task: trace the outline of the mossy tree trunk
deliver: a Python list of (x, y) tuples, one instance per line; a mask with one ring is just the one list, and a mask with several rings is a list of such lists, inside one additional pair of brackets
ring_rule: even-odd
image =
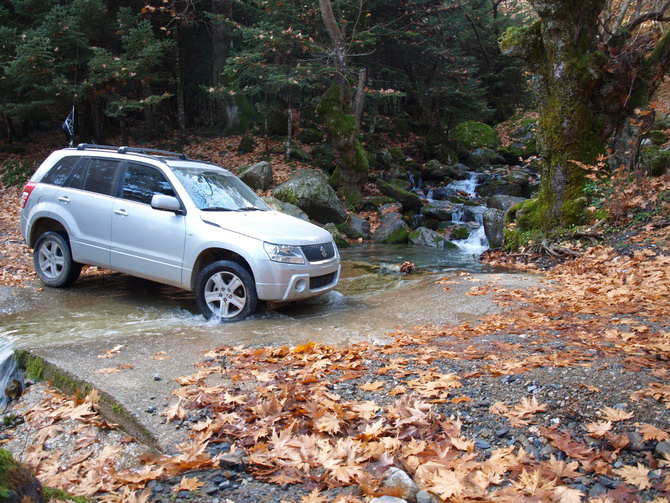
[(367, 157), (358, 138), (358, 128), (356, 120), (353, 115), (348, 112), (349, 105), (340, 86), (332, 85), (320, 101), (317, 112), (320, 116), (324, 117), (332, 143), (336, 164), (336, 168), (329, 182), (338, 189), (338, 195), (343, 198), (350, 204), (359, 210), (362, 206), (363, 198), (360, 189), (367, 180), (369, 169)]
[(658, 51), (651, 55), (637, 49), (631, 41), (630, 30), (623, 30), (619, 38), (613, 36), (607, 41), (602, 40), (600, 19), (607, 0), (580, 2), (574, 0), (530, 0), (540, 20), (524, 29), (509, 29), (500, 41), (503, 53), (523, 58), (537, 77), (540, 101), (539, 139), (538, 145), (542, 158), (541, 185), (538, 197), (517, 210), (517, 224), (523, 230), (539, 229), (546, 230), (585, 223), (589, 218), (584, 190), (586, 172), (580, 165), (595, 164), (599, 155), (605, 153), (607, 142), (635, 108), (647, 100), (660, 81), (655, 75), (662, 74), (670, 63), (667, 36), (657, 42)]
[(330, 0), (318, 0), (323, 21), (331, 41), (335, 73), (334, 78), (335, 84), (328, 89), (319, 106), (318, 113), (325, 118), (336, 161), (336, 169), (330, 180), (331, 184), (337, 189), (340, 196), (357, 209), (362, 208), (363, 198), (361, 190), (367, 179), (369, 168), (367, 157), (358, 138), (360, 116), (362, 112), (366, 71), (362, 70), (359, 75), (356, 95), (352, 105), (351, 87), (348, 80), (349, 68), (345, 40), (335, 17)]

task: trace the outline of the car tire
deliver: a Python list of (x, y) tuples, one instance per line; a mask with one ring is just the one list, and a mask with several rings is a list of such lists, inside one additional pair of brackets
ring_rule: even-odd
[(48, 286), (56, 288), (66, 287), (72, 285), (78, 278), (81, 272), (82, 265), (73, 261), (70, 246), (67, 237), (55, 231), (48, 231), (41, 235), (37, 241), (34, 250), (34, 263), (35, 269), (41, 281)]
[(212, 263), (200, 271), (196, 279), (195, 288), (196, 301), (199, 309), (207, 319), (213, 318), (223, 322), (235, 322), (243, 319), (256, 312), (258, 301), (255, 283), (250, 273), (242, 266), (236, 262), (225, 260), (221, 260)]

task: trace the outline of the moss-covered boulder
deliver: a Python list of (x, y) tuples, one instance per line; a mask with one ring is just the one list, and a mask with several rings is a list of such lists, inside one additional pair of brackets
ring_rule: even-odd
[(297, 139), (303, 143), (312, 144), (321, 143), (325, 137), (322, 132), (314, 128), (305, 128), (298, 134)]
[(333, 237), (333, 239), (338, 248), (346, 248), (350, 246), (348, 242), (342, 233), (335, 224), (331, 223), (327, 223), (323, 228), (329, 232)]
[(410, 243), (416, 245), (437, 248), (445, 248), (449, 247), (449, 242), (442, 235), (435, 231), (424, 227), (420, 227), (409, 234), (408, 238)]
[(374, 211), (384, 205), (394, 202), (394, 199), (388, 196), (381, 195), (383, 196), (369, 196), (365, 198), (364, 207), (365, 211)]
[(277, 199), (297, 206), (305, 212), (311, 219), (324, 224), (331, 222), (338, 224), (346, 221), (346, 214), (335, 192), (324, 176), (310, 169), (305, 169), (297, 172), (286, 182), (274, 189), (273, 194)]
[(526, 200), (525, 198), (521, 197), (517, 197), (500, 194), (494, 195), (488, 198), (487, 203), (487, 207), (492, 208), (503, 210), (505, 212), (510, 208)]
[(471, 151), (467, 157), (466, 162), (472, 168), (479, 168), (483, 166), (505, 164), (506, 162), (505, 158), (495, 151), (488, 148), (483, 147), (481, 148), (477, 148)]
[(310, 221), (308, 215), (298, 207), (290, 203), (285, 202), (273, 197), (267, 196), (262, 198), (265, 203), (272, 209), (275, 211), (287, 214), (294, 217), (299, 218), (306, 221)]
[(381, 224), (374, 233), (373, 238), (375, 242), (387, 244), (399, 244), (406, 243), (411, 230), (408, 225), (404, 222), (400, 214), (396, 213), (391, 213), (384, 216)]
[(650, 131), (649, 136), (650, 141), (655, 145), (662, 145), (668, 141), (668, 137), (665, 131), (659, 130)]
[(409, 211), (420, 212), (423, 206), (421, 199), (414, 193), (403, 189), (393, 184), (380, 179), (377, 179), (376, 184), (377, 188), (384, 194), (400, 202), (405, 209)]
[(450, 238), (453, 240), (463, 240), (467, 239), (470, 235), (470, 228), (466, 225), (457, 225), (452, 229)]
[(421, 176), (423, 180), (436, 181), (450, 181), (460, 176), (461, 174), (459, 167), (452, 165), (445, 165), (434, 159), (429, 161), (421, 166)]
[(434, 219), (441, 222), (444, 221), (452, 221), (452, 217), (454, 212), (454, 206), (448, 201), (431, 201), (429, 204), (422, 208), (422, 214), (429, 219)]
[(288, 115), (286, 112), (275, 109), (271, 109), (267, 115), (267, 129), (268, 133), (275, 135), (282, 136), (288, 136)]
[(289, 153), (289, 159), (290, 159), (305, 163), (311, 163), (313, 160), (312, 156), (303, 149), (299, 144), (294, 141), (291, 141), (288, 149)]
[(451, 132), (451, 138), (459, 143), (464, 149), (469, 150), (480, 148), (496, 149), (500, 144), (500, 139), (496, 131), (490, 125), (475, 121), (465, 121), (456, 125)]
[(501, 248), (504, 243), (505, 215), (505, 211), (497, 208), (489, 208), (484, 212), (483, 221), (484, 229), (490, 248)]
[(24, 502), (41, 503), (45, 501), (44, 492), (40, 483), (32, 473), (27, 468), (16, 461), (8, 451), (0, 448), (0, 501), (11, 503), (20, 503)]
[(646, 172), (653, 176), (661, 176), (670, 170), (670, 150), (664, 150), (656, 145), (648, 145), (641, 150), (640, 162)]
[(238, 176), (250, 187), (255, 190), (260, 190), (265, 191), (272, 185), (273, 179), (273, 174), (271, 165), (267, 161), (262, 161), (251, 166), (238, 169)]
[(346, 223), (341, 227), (346, 236), (352, 239), (360, 239), (367, 240), (371, 238), (370, 224), (368, 221), (355, 214), (349, 214)]

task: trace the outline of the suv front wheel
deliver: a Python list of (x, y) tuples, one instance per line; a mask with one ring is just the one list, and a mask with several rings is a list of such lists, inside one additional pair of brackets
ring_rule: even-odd
[(57, 288), (69, 286), (75, 282), (79, 276), (83, 265), (73, 261), (69, 244), (66, 238), (58, 232), (48, 231), (41, 235), (37, 241), (34, 250), (34, 263), (36, 271), (41, 281), (48, 286)]
[(256, 311), (258, 302), (254, 280), (246, 269), (234, 261), (221, 260), (212, 263), (206, 267), (198, 274), (195, 285), (195, 294), (198, 307), (205, 317), (218, 319), (223, 322), (240, 321)]

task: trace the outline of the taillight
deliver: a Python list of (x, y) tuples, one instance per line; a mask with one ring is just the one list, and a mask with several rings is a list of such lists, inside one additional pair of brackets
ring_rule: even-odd
[(24, 188), (21, 197), (21, 209), (25, 208), (25, 207), (30, 196), (33, 190), (36, 186), (37, 184), (33, 182), (28, 182)]

